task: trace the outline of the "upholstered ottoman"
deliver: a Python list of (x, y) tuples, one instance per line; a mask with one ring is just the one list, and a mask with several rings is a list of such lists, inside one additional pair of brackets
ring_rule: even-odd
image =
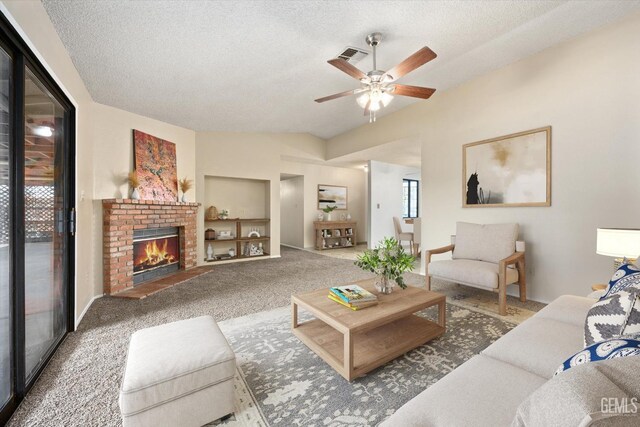
[(233, 379), (236, 365), (234, 353), (213, 318), (208, 315), (140, 330), (132, 335), (119, 401), (124, 427), (201, 426), (232, 413), (234, 409), (234, 394)]

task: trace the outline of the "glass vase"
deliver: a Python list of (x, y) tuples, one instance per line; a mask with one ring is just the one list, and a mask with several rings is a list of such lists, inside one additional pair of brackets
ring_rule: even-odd
[(390, 294), (393, 290), (393, 282), (389, 280), (386, 276), (378, 276), (375, 283), (375, 286), (378, 291), (383, 294)]

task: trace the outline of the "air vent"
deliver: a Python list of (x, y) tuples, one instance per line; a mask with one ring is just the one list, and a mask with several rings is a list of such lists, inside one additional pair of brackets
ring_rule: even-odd
[(337, 57), (345, 60), (352, 64), (359, 62), (369, 54), (369, 52), (355, 47), (351, 47), (347, 46), (341, 53), (337, 55)]

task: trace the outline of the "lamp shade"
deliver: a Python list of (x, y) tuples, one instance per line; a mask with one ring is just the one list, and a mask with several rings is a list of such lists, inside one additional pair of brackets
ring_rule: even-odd
[(636, 229), (625, 229), (597, 228), (597, 254), (620, 258), (624, 257), (631, 258), (636, 258), (640, 253), (640, 230)]

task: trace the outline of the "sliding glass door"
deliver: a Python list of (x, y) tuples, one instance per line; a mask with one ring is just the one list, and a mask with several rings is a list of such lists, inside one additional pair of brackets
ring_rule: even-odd
[(24, 259), (25, 269), (25, 320), (26, 374), (30, 379), (55, 344), (66, 333), (65, 314), (64, 257), (65, 252), (64, 171), (64, 160), (61, 154), (64, 150), (64, 108), (27, 66), (25, 77), (24, 93), (25, 128), (24, 149), (25, 162), (24, 171), (24, 205), (25, 237)]
[(74, 147), (73, 133), (75, 111), (73, 106), (0, 13), (0, 426), (5, 423), (29, 390), (67, 333), (73, 329), (73, 314), (70, 303), (73, 299), (73, 259)]

